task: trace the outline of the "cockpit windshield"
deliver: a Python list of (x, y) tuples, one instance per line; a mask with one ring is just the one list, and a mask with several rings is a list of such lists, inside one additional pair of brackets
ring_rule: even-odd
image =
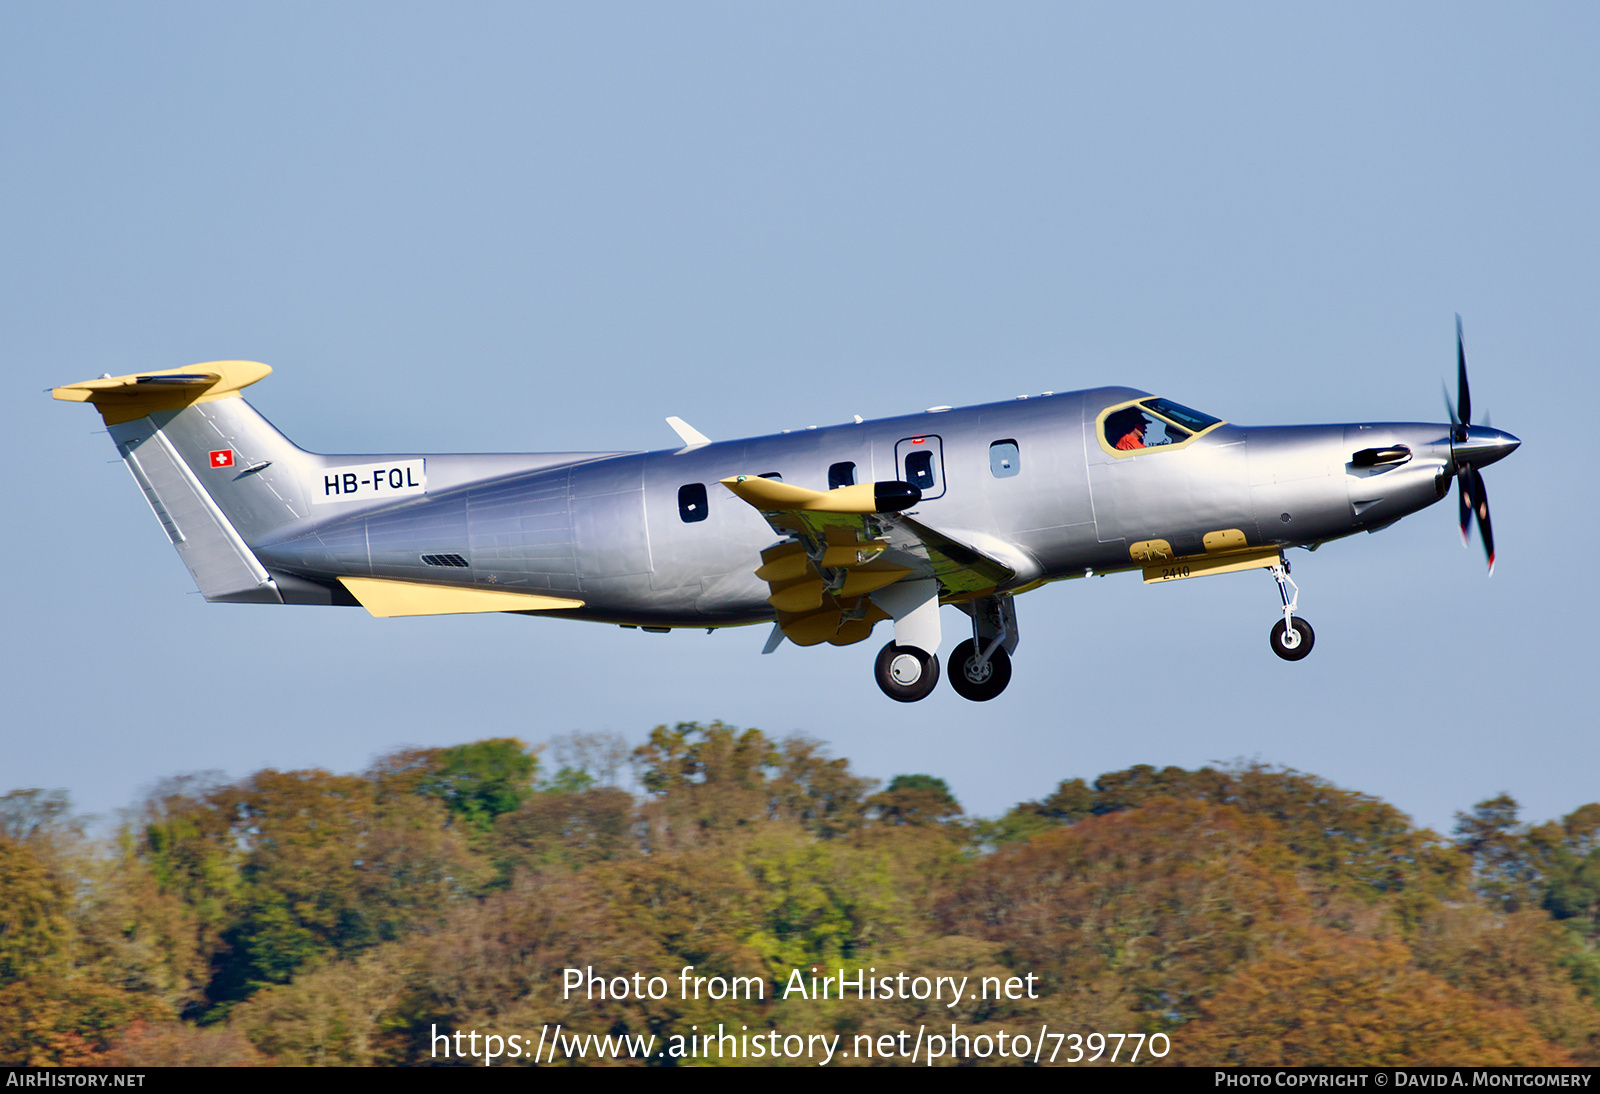
[(1182, 444), (1213, 426), (1220, 424), (1220, 420), (1162, 398), (1149, 398), (1115, 410), (1106, 415), (1103, 424), (1103, 442), (1117, 453)]
[(1163, 398), (1145, 399), (1141, 404), (1157, 414), (1185, 428), (1190, 432), (1199, 432), (1219, 423), (1220, 419), (1204, 414)]

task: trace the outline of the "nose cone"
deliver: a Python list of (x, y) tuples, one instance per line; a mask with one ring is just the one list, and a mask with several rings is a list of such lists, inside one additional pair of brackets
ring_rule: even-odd
[(1521, 443), (1520, 439), (1506, 432), (1488, 427), (1474, 425), (1466, 428), (1464, 439), (1457, 437), (1452, 439), (1452, 454), (1457, 468), (1468, 467), (1480, 468), (1493, 463), (1512, 453)]

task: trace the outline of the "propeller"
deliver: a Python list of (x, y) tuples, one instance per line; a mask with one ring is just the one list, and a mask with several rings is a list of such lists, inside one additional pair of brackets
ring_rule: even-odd
[(1456, 400), (1453, 404), (1446, 389), (1445, 400), (1451, 421), (1452, 458), (1457, 482), (1459, 526), (1464, 546), (1469, 541), (1469, 526), (1475, 518), (1487, 559), (1488, 571), (1492, 575), (1495, 562), (1495, 550), (1486, 489), (1478, 467), (1501, 459), (1521, 443), (1517, 439), (1487, 426), (1474, 427), (1470, 425), (1471, 403), (1461, 318), (1458, 313), (1456, 317), (1458, 380)]

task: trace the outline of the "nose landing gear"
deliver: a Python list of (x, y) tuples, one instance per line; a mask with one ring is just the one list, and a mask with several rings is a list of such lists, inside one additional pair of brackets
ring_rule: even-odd
[(1279, 564), (1272, 566), (1269, 570), (1278, 585), (1283, 605), (1283, 619), (1274, 624), (1270, 633), (1270, 641), (1273, 652), (1286, 661), (1297, 661), (1306, 657), (1312, 650), (1315, 638), (1313, 629), (1308, 622), (1295, 616), (1298, 600), (1298, 587), (1289, 576), (1289, 563), (1280, 551)]
[(1314, 632), (1311, 626), (1303, 619), (1296, 618), (1287, 623), (1281, 620), (1274, 624), (1271, 630), (1270, 639), (1273, 651), (1283, 660), (1294, 661), (1302, 659), (1309, 654), (1314, 643)]

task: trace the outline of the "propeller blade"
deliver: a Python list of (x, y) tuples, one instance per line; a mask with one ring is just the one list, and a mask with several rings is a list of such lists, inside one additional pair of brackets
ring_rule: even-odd
[(1458, 423), (1463, 428), (1470, 423), (1471, 413), (1470, 391), (1467, 376), (1461, 317), (1456, 314), (1456, 327), (1458, 347), (1458, 404), (1459, 414)]
[(1489, 573), (1492, 577), (1495, 561), (1495, 550), (1486, 491), (1482, 478), (1477, 469), (1473, 467), (1470, 471), (1472, 482), (1476, 516), (1480, 534), (1486, 554)]
[(1492, 577), (1495, 561), (1495, 549), (1486, 488), (1477, 465), (1495, 462), (1519, 445), (1518, 439), (1485, 427), (1474, 436), (1470, 423), (1471, 405), (1461, 316), (1456, 314), (1458, 403), (1452, 404), (1447, 385), (1443, 385), (1445, 401), (1452, 423), (1452, 464), (1455, 469), (1458, 488), (1458, 523), (1464, 546), (1468, 544), (1470, 524), (1476, 520), (1487, 559), (1488, 571)]

